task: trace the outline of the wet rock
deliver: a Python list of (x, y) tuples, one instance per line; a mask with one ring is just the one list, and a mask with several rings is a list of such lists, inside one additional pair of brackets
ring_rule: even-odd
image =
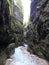
[(12, 59), (7, 59), (5, 65), (10, 65), (12, 61)]
[(5, 50), (1, 50), (0, 48), (0, 65), (5, 65), (5, 62), (7, 58), (6, 51)]
[(14, 52), (15, 47), (15, 43), (12, 43), (8, 45), (6, 53), (8, 58), (10, 58), (10, 57)]
[(0, 65), (5, 65), (7, 59), (10, 58), (11, 55), (14, 54), (15, 50), (14, 52), (15, 47), (15, 43), (12, 43), (7, 46), (9, 47), (4, 48), (4, 47), (0, 49)]

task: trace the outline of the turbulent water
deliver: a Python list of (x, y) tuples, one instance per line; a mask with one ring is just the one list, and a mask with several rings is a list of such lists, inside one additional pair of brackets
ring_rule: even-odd
[(12, 61), (11, 65), (37, 65), (37, 64), (31, 61), (26, 54), (25, 55), (21, 49), (20, 48), (22, 47), (17, 47), (19, 48), (15, 48), (15, 52), (13, 56), (11, 57), (13, 57), (13, 61)]

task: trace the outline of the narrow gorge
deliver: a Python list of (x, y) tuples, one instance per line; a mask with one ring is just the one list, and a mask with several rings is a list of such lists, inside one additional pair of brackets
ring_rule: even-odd
[[(49, 1), (47, 0), (24, 0), (26, 1), (18, 0), (0, 0), (0, 65), (49, 65)], [(26, 9), (25, 14), (26, 16), (24, 16), (24, 8)], [(28, 12), (26, 8), (30, 8), (28, 10), (30, 9), (30, 12), (29, 10)], [(27, 16), (27, 14), (29, 14), (28, 17)], [(25, 5), (25, 7), (22, 6)], [(30, 14), (28, 13), (29, 11), (30, 13)], [(26, 4), (24, 4), (25, 2)], [(28, 4), (29, 2), (30, 4)], [(27, 3), (28, 5), (26, 5)], [(27, 20), (24, 20), (25, 19)]]

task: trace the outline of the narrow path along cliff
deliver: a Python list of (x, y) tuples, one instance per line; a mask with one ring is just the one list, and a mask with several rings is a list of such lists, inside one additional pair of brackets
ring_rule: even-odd
[(15, 48), (15, 52), (11, 57), (11, 59), (7, 59), (6, 64), (4, 65), (48, 65), (48, 62), (42, 59), (41, 59), (38, 57), (34, 55), (29, 53), (25, 48), (26, 47), (21, 46), (17, 48)]

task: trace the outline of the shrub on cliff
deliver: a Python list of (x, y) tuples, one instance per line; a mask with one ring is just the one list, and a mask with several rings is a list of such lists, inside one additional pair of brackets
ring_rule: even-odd
[(11, 22), (11, 30), (14, 34), (15, 38), (15, 41), (16, 45), (21, 45), (23, 40), (23, 29), (24, 27), (22, 23), (18, 21), (14, 22)]

